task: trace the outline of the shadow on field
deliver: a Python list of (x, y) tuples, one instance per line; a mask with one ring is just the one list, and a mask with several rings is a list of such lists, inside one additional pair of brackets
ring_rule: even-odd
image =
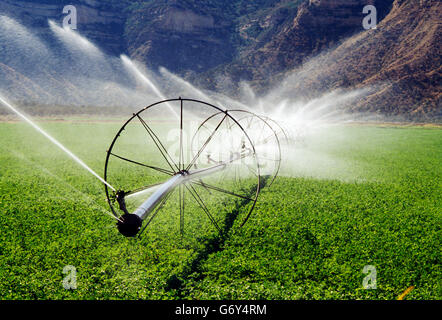
[[(231, 213), (226, 215), (221, 233), (218, 233), (202, 239), (204, 245), (202, 250), (198, 251), (196, 255), (193, 259), (189, 259), (189, 261), (181, 273), (174, 274), (167, 280), (165, 290), (168, 291), (174, 292), (177, 298), (183, 298), (187, 296), (187, 293), (185, 289), (185, 281), (191, 277), (195, 280), (200, 280), (204, 277), (201, 272), (201, 264), (208, 259), (209, 255), (223, 250), (223, 246), (229, 235), (229, 233), (235, 222), (242, 208), (250, 201), (246, 199), (242, 199), (237, 202)], [(264, 188), (270, 176), (261, 176), (260, 189)], [(256, 191), (256, 187), (255, 190), (251, 190), (251, 192)]]

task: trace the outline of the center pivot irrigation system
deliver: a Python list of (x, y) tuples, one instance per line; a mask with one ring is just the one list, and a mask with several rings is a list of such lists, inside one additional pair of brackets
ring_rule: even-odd
[(208, 218), (211, 224), (220, 232), (220, 211), (227, 211), (234, 206), (239, 207), (240, 227), (247, 222), (256, 205), (260, 191), (264, 185), (270, 186), (277, 176), (281, 165), (281, 143), (287, 140), (287, 136), (281, 126), (273, 120), (246, 110), (227, 110), (199, 100), (178, 98), (160, 101), (143, 108), (124, 123), (113, 140), (107, 152), (104, 175), (106, 196), (113, 215), (118, 219), (117, 226), (121, 234), (128, 237), (140, 235), (158, 214), (162, 210), (167, 210), (168, 215), (172, 209), (180, 214), (180, 233), (184, 232), (185, 217), (190, 207), (193, 222), (196, 208)]

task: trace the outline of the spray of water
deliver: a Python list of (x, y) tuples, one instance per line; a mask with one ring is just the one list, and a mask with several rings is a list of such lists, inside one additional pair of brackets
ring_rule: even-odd
[(91, 42), (74, 31), (68, 27), (61, 27), (57, 25), (54, 21), (50, 20), (49, 19), (48, 23), (51, 29), (62, 42), (67, 46), (73, 48), (73, 50), (81, 51), (82, 53), (86, 53), (92, 56), (97, 56), (95, 57), (103, 58), (104, 56), (100, 50)]
[[(123, 63), (132, 74), (143, 83), (153, 90), (156, 95), (162, 100), (166, 100), (166, 98), (163, 94), (153, 82), (144, 74), (137, 67), (131, 59), (130, 59), (125, 55), (121, 55), (121, 59)], [(169, 103), (165, 103), (168, 107), (176, 117), (178, 119), (180, 119), (179, 115)]]
[(30, 125), (63, 151), (81, 166), (93, 175), (103, 183), (116, 192), (116, 189), (108, 183), (74, 154), (58, 141), (42, 129), (36, 124), (26, 116), (0, 96), (0, 102), (11, 110)]
[[(61, 184), (65, 186), (76, 193), (80, 196), (91, 206), (105, 214), (110, 216), (115, 219), (121, 221), (118, 217), (115, 216), (110, 212), (98, 204), (96, 202), (91, 196), (82, 192), (51, 171), (47, 168), (38, 164), (38, 163), (27, 158), (24, 154), (15, 151), (11, 151), (15, 156), (21, 160), (29, 164), (34, 168), (38, 168), (40, 170), (45, 174), (57, 180)], [(70, 199), (65, 198), (69, 201)]]
[(318, 95), (311, 100), (291, 95), (290, 86), (291, 81), (299, 85), (292, 73), (285, 81), (283, 89), (276, 88), (263, 95), (256, 94), (248, 83), (241, 83), (240, 94), (235, 96), (230, 96), (223, 92), (202, 91), (184, 79), (163, 68), (160, 71), (167, 88), (176, 88), (190, 96), (202, 97), (219, 105), (224, 105), (231, 109), (247, 110), (269, 118), (275, 120), (279, 126), (274, 128), (278, 131), (282, 146), (283, 160), (280, 175), (291, 177), (310, 177), (318, 179), (330, 179), (349, 180), (360, 179), (361, 174), (360, 165), (352, 160), (344, 157), (339, 150), (347, 143), (353, 143), (351, 137), (345, 136), (345, 130), (339, 129), (354, 121), (356, 115), (347, 111), (357, 100), (365, 96), (369, 90), (365, 89), (353, 90), (336, 90)]
[(169, 80), (175, 84), (171, 85), (176, 88), (177, 87), (190, 91), (192, 95), (200, 98), (204, 100), (210, 100), (210, 97), (201, 90), (195, 87), (187, 81), (172, 73), (165, 68), (161, 66), (159, 70), (163, 77), (167, 79), (171, 79)]
[[(0, 77), (0, 88), (8, 88), (9, 100), (25, 100), (47, 104), (63, 104), (75, 107), (87, 105), (92, 106), (111, 106), (138, 109), (161, 99), (182, 97), (206, 100), (225, 109), (245, 109), (268, 117), (277, 121), (285, 131), (291, 143), (286, 147), (286, 164), (297, 169), (292, 171), (296, 176), (300, 172), (298, 163), (303, 162), (313, 172), (320, 167), (330, 167), (338, 162), (330, 155), (309, 146), (309, 139), (319, 137), (329, 140), (328, 146), (337, 143), (332, 136), (333, 127), (354, 121), (356, 115), (347, 112), (346, 108), (365, 95), (367, 90), (336, 90), (332, 92), (316, 92), (310, 96), (302, 94), (310, 91), (304, 85), (314, 75), (321, 75), (321, 65), (333, 62), (323, 54), (318, 61), (314, 59), (293, 72), (267, 93), (258, 95), (247, 82), (239, 83), (240, 89), (234, 96), (228, 90), (218, 91), (203, 90), (164, 68), (159, 68), (159, 74), (145, 69), (126, 56), (113, 57), (104, 53), (90, 41), (75, 31), (61, 27), (49, 20), (49, 26), (56, 41), (52, 41), (50, 46), (16, 21), (4, 16), (0, 19), (0, 40), (5, 38), (7, 50), (0, 52), (0, 61), (21, 73), (16, 77), (24, 80), (12, 84)], [(15, 58), (28, 46), (27, 42), (36, 44), (30, 63), (26, 63), (26, 57)], [(224, 77), (219, 77), (220, 85), (232, 82)], [(169, 104), (168, 109), (179, 119), (178, 112)], [(304, 153), (304, 159), (311, 159), (306, 162), (298, 157)], [(320, 176), (327, 176), (325, 169)], [(45, 63), (35, 63), (36, 59)], [(309, 172), (303, 167), (304, 172)]]

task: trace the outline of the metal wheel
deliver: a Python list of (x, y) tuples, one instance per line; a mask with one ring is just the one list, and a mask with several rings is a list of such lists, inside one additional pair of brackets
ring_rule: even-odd
[[(277, 126), (277, 130), (270, 124), (272, 120), (270, 118), (258, 115), (249, 111), (243, 110), (235, 109), (233, 110), (229, 110), (229, 114), (233, 115), (241, 125), (247, 132), (255, 147), (256, 154), (259, 161), (260, 172), (261, 176), (267, 176), (271, 182), (266, 183), (267, 186), (271, 186), (278, 175), (281, 165), (282, 156), (280, 140), (278, 136), (278, 132), (284, 134), (283, 128)], [(199, 130), (204, 130), (205, 126), (205, 122), (204, 121), (198, 129)], [(241, 172), (236, 172), (239, 181), (241, 179)], [(207, 120), (205, 121), (210, 121), (210, 116)]]
[[(245, 216), (242, 226), (253, 211), (260, 192), (260, 168), (253, 142), (244, 128), (230, 113), (214, 105), (199, 100), (178, 98), (161, 101), (148, 106), (136, 113), (122, 126), (113, 140), (108, 150), (105, 165), (104, 179), (119, 190), (115, 193), (105, 185), (106, 195), (113, 214), (124, 221), (125, 225), (119, 227), (121, 233), (130, 236), (137, 234), (143, 222), (142, 233), (150, 223), (162, 216), (170, 225), (179, 219), (179, 229), (182, 234), (187, 219), (194, 225), (203, 221), (195, 216), (201, 212), (207, 217), (207, 221), (219, 231), (223, 231), (223, 222), (229, 214)], [(235, 178), (234, 172), (240, 167), (251, 167), (254, 173), (239, 182)], [(126, 230), (128, 226), (132, 228), (134, 223), (137, 229)], [(198, 130), (204, 122), (205, 131)]]

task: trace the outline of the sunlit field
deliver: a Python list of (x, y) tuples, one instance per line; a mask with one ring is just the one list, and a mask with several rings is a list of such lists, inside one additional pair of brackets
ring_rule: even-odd
[[(311, 156), (317, 148), (339, 162), (318, 161), (318, 168), (296, 167), (291, 150), (285, 158), (285, 168), (270, 187), (263, 186), (253, 215), (243, 228), (239, 228), (248, 203), (239, 200), (226, 203), (206, 193), (222, 232), (218, 232), (201, 209), (189, 200), (186, 211), (184, 235), (180, 234), (180, 217), (176, 205), (178, 196), (175, 192), (140, 238), (125, 238), (117, 231), (115, 218), (111, 218), (103, 184), (26, 124), (19, 122), (1, 122), (0, 128), (0, 299), (316, 299), (395, 299), (409, 287), (415, 287), (404, 299), (441, 299), (441, 206), (442, 129), (437, 128), (356, 126), (336, 127), (333, 132), (340, 140), (334, 144), (308, 144), (301, 146), (300, 155), (308, 149)], [(41, 126), (65, 145), (99, 174), (103, 174), (107, 148), (121, 125), (120, 121), (98, 122), (61, 121), (57, 122), (40, 122)], [(68, 291), (63, 286), (63, 268), (68, 265), (76, 266), (77, 274), (77, 289)], [(369, 264), (376, 268), (376, 289), (363, 289), (364, 269)], [(122, 162), (120, 168), (117, 162), (112, 171), (126, 178), (131, 174), (137, 179), (138, 175)]]

